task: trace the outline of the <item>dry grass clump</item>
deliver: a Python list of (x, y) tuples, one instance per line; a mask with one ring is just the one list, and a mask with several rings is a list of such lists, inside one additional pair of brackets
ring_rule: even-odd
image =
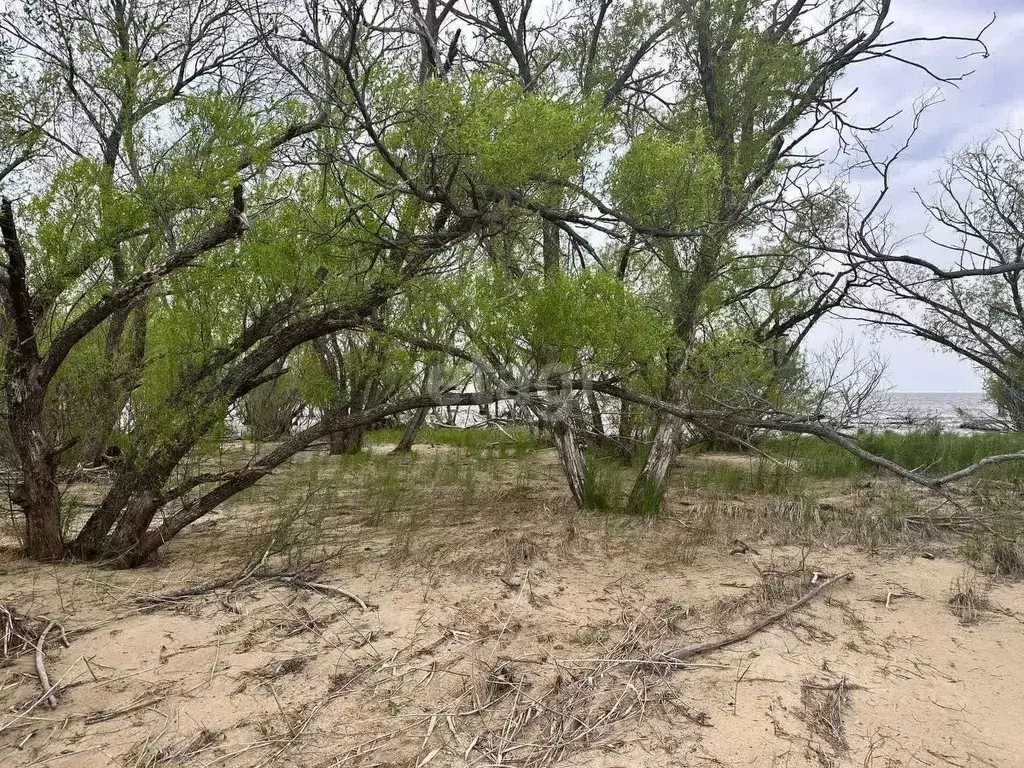
[(805, 713), (811, 730), (831, 745), (837, 753), (844, 752), (848, 747), (843, 719), (844, 712), (852, 705), (850, 687), (845, 677), (835, 684), (820, 684), (813, 681), (804, 681), (801, 687), (801, 699), (805, 708)]
[(164, 747), (160, 747), (148, 738), (132, 749), (123, 759), (123, 764), (128, 768), (160, 768), (164, 766), (177, 766), (190, 764), (196, 756), (221, 740), (219, 733), (204, 728), (189, 737), (175, 741)]
[(985, 587), (981, 585), (973, 574), (965, 572), (954, 581), (950, 589), (950, 596), (948, 602), (952, 613), (960, 619), (961, 625), (966, 626), (977, 623), (984, 612), (991, 610), (992, 606), (987, 596)]
[(769, 607), (783, 603), (789, 603), (794, 602), (806, 593), (814, 577), (813, 572), (807, 568), (806, 563), (802, 562), (796, 567), (788, 570), (783, 570), (770, 567), (759, 571), (760, 579), (751, 590), (751, 599), (755, 606)]
[(504, 541), (502, 557), (507, 570), (513, 570), (519, 566), (527, 566), (533, 563), (541, 554), (541, 548), (537, 543), (527, 536), (523, 535), (507, 536)]
[(266, 680), (272, 680), (292, 674), (295, 674), (305, 669), (309, 662), (308, 658), (300, 656), (295, 656), (284, 659), (274, 660), (248, 673), (249, 676)]
[(601, 652), (601, 657), (560, 666), (553, 680), (533, 683), (506, 664), (487, 668), (473, 693), (479, 706), (491, 706), (499, 700), (506, 701), (501, 721), (473, 742), (470, 752), (475, 751), (489, 764), (513, 766), (520, 768), (549, 768), (599, 742), (613, 725), (629, 718), (642, 718), (648, 707), (652, 682), (671, 667), (657, 649), (665, 644), (666, 621), (652, 620), (644, 611), (630, 619), (624, 618), (618, 640)]
[(504, 662), (491, 665), (481, 664), (481, 673), (473, 679), (473, 699), (477, 710), (484, 710), (524, 684), (524, 678), (510, 662)]
[(1009, 541), (1002, 539), (997, 539), (993, 545), (991, 551), (994, 572), (996, 576), (1014, 579), (1024, 579), (1024, 543), (1020, 539)]
[(8, 664), (14, 659), (24, 654), (34, 651), (37, 642), (47, 622), (43, 620), (20, 614), (12, 605), (0, 603), (0, 667)]

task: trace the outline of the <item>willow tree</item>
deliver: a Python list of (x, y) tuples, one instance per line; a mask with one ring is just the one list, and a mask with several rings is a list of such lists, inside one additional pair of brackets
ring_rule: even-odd
[[(687, 369), (704, 321), (722, 309), (736, 262), (758, 258), (758, 250), (749, 244), (776, 221), (795, 220), (794, 213), (818, 203), (816, 176), (822, 163), (811, 142), (825, 132), (843, 135), (855, 130), (847, 111), (848, 100), (837, 90), (849, 69), (876, 59), (908, 60), (906, 49), (923, 40), (891, 38), (890, 1), (852, 0), (832, 4), (754, 0), (700, 0), (683, 6), (670, 38), (671, 65), (654, 92), (663, 98), (646, 104), (646, 129), (623, 153), (616, 172), (618, 205), (649, 229), (659, 222), (688, 223), (693, 234), (673, 239), (645, 236), (642, 248), (659, 264), (667, 290), (666, 311), (672, 318), (673, 338), (664, 353), (666, 373), (661, 399), (684, 409), (692, 399)], [(652, 448), (631, 495), (631, 506), (638, 510), (660, 496), (686, 425), (681, 419), (669, 414), (660, 416)], [(839, 286), (826, 280), (821, 286), (831, 294)], [(969, 44), (977, 38), (944, 38)]]
[[(512, 281), (539, 269), (553, 280), (565, 265), (560, 238), (571, 235), (568, 220), (585, 224), (586, 218), (565, 207), (567, 185), (579, 180), (607, 137), (601, 97), (555, 87), (560, 69), (558, 46), (531, 17), (531, 4), (481, 3), (477, 4), (388, 2), (371, 5), (348, 1), (331, 7), (352, 30), (362, 20), (363, 36), (347, 37), (335, 34), (335, 15), (322, 13), (322, 2), (309, 4), (309, 19), (294, 25), (292, 33), (327, 64), (324, 72), (305, 72), (302, 81), (307, 90), (323, 92), (332, 109), (354, 111), (363, 122), (364, 133), (410, 196), (409, 204), (395, 213), (406, 218), (412, 209), (428, 213), (424, 227), (459, 212), (487, 211), (478, 258), (489, 260), (496, 236), (517, 244), (516, 261), (507, 274)], [(563, 416), (567, 403), (533, 401), (539, 417), (553, 430), (571, 489), (578, 495), (583, 474), (579, 447)], [(394, 91), (412, 94), (398, 109), (389, 100), (366, 101), (362, 85), (380, 77), (387, 79)], [(409, 26), (387, 26), (380, 20), (389, 15), (413, 20)], [(404, 66), (405, 72), (384, 72), (384, 58)], [(554, 357), (535, 361), (538, 373), (558, 362)], [(515, 383), (499, 376), (502, 386)], [(632, 74), (640, 58), (628, 67)]]
[[(498, 394), (409, 395), (357, 411), (332, 405), (313, 423), (239, 468), (212, 467), (203, 457), (239, 400), (285, 371), (294, 355), (337, 333), (375, 331), (383, 308), (423, 279), (436, 279), (455, 269), (459, 250), (516, 227), (526, 202), (540, 196), (535, 174), (578, 157), (578, 137), (591, 135), (594, 121), (577, 122), (578, 107), (524, 97), (522, 90), (467, 77), (455, 82), (419, 76), (421, 43), (417, 36), (374, 23), (355, 13), (318, 16), (293, 36), (285, 19), (276, 29), (253, 31), (260, 43), (207, 78), (165, 68), (161, 56), (137, 56), (129, 67), (121, 48), (94, 40), (90, 17), (75, 17), (66, 29), (90, 38), (83, 44), (104, 84), (146, 63), (145, 87), (165, 96), (125, 134), (113, 171), (102, 151), (106, 123), (87, 119), (91, 96), (77, 100), (77, 67), (65, 68), (59, 95), (73, 106), (53, 111), (37, 129), (48, 140), (46, 161), (24, 166), (33, 190), (18, 206), (5, 201), (0, 218), (9, 277), (3, 284), (6, 418), (15, 448), (30, 557), (56, 559), (69, 549), (79, 558), (109, 557), (125, 565), (139, 564), (180, 531), (317, 440), (431, 404), (493, 402)], [(117, 350), (134, 364), (119, 369), (123, 452), (111, 485), (72, 542), (62, 541), (59, 461), (81, 436), (55, 425), (89, 425), (88, 406), (67, 396), (94, 362), (105, 360), (109, 331), (124, 316)], [(123, 30), (119, 14), (131, 12), (130, 44), (140, 45), (175, 29), (164, 5), (111, 3), (100, 18)], [(17, 20), (25, 57), (43, 49), (52, 30), (46, 17)], [(271, 89), (256, 94), (247, 75), (280, 72)], [(195, 54), (232, 50), (245, 25), (214, 47), (195, 46)], [(95, 141), (69, 127), (84, 114)], [(186, 23), (214, 6), (187, 5)], [(536, 134), (538, 117), (550, 123), (552, 134)], [(216, 23), (245, 19), (214, 14)], [(42, 71), (26, 64), (27, 78)]]
[[(92, 165), (93, 182), (108, 221), (92, 248), (103, 251), (112, 289), (128, 282), (146, 259), (146, 239), (127, 237), (131, 221), (113, 222), (110, 212), (124, 191), (141, 189), (141, 179), (152, 170), (145, 135), (172, 120), (199, 93), (217, 92), (228, 98), (245, 93), (259, 72), (258, 63), (249, 55), (255, 39), (251, 27), (240, 23), (242, 4), (236, 0), (149, 2), (145, 0), (92, 0), (86, 1), (40, 0), (25, 3), (23, 14), (12, 10), (0, 20), (0, 33), (15, 46), (24, 77), (50, 85), (48, 113), (23, 116), (47, 140), (49, 154), (58, 164), (81, 160)], [(74, 427), (79, 441), (70, 454), (92, 464), (101, 456), (127, 402), (144, 347), (138, 343), (137, 330), (144, 325), (145, 303), (118, 308), (103, 324), (103, 336), (89, 365), (91, 376), (80, 381), (76, 396), (90, 403), (91, 415)], [(158, 199), (159, 191), (154, 189), (143, 203), (156, 215), (171, 219), (177, 214), (176, 202)]]
[[(5, 341), (5, 420), (20, 478), (14, 497), (26, 515), (26, 552), (36, 559), (57, 559), (63, 555), (59, 472), (62, 456), (98, 437), (104, 445), (114, 422), (131, 420), (113, 485), (73, 544), (80, 556), (123, 555), (131, 563), (152, 553), (160, 540), (138, 547), (156, 513), (183, 494), (163, 492), (180, 463), (222, 424), (226, 408), (261, 382), (274, 361), (305, 340), (352, 325), (377, 296), (344, 294), (338, 301), (308, 301), (325, 280), (281, 284), (294, 276), (292, 251), (269, 253), (257, 243), (248, 252), (229, 247), (277, 200), (247, 206), (242, 181), (258, 201), (261, 193), (252, 173), (269, 169), (282, 146), (323, 126), (300, 105), (275, 96), (273, 87), (254, 96), (251, 77), (267, 74), (261, 62), (250, 57), (255, 34), (232, 3), (109, 2), (89, 4), (33, 3), (25, 14), (4, 13), (1, 32), (14, 49), (9, 65), (20, 87), (5, 93), (4, 109), (18, 118), (20, 176), (4, 180), (26, 191), (18, 206), (5, 197), (0, 215), (7, 275), (0, 285)], [(33, 100), (37, 89), (48, 94), (42, 110)]]

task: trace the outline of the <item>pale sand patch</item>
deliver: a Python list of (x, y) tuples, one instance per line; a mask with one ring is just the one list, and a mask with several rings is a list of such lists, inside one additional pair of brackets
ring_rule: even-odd
[[(510, 459), (500, 473), (474, 492), (454, 487), (421, 486), (408, 503), (424, 513), (394, 512), (371, 524), (356, 492), (335, 495), (319, 521), (315, 536), (334, 554), (315, 580), (351, 591), (372, 604), (366, 612), (344, 597), (257, 579), (144, 613), (136, 599), (240, 572), (263, 506), (251, 498), (213, 517), (172, 543), (160, 565), (123, 573), (86, 565), (36, 566), (12, 559), (0, 564), (0, 600), (26, 613), (58, 619), (69, 632), (69, 648), (49, 644), (48, 673), (63, 686), (58, 708), (21, 713), (40, 693), (30, 655), (0, 669), (0, 766), (418, 766), (561, 765), (589, 768), (695, 766), (1013, 766), (1024, 752), (1024, 664), (1024, 584), (998, 583), (987, 593), (993, 609), (972, 626), (962, 626), (949, 608), (950, 587), (966, 568), (953, 557), (919, 558), (910, 547), (877, 555), (852, 546), (774, 546), (770, 538), (747, 540), (760, 554), (732, 557), (724, 530), (683, 557), (690, 509), (677, 499), (675, 516), (644, 522), (569, 512), (548, 451), (523, 464)], [(770, 609), (757, 600), (760, 571), (792, 569), (803, 560), (807, 568), (791, 585), (804, 590), (811, 571), (854, 574), (786, 619), (741, 643), (694, 659), (693, 666), (672, 670), (656, 654), (739, 630)], [(810, 723), (801, 691), (805, 683), (828, 685), (846, 679), (850, 700), (842, 714), (847, 750), (837, 750)], [(270, 565), (287, 569), (283, 554)]]

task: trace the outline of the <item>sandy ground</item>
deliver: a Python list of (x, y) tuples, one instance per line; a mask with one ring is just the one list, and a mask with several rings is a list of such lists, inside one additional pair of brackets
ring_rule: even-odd
[[(25, 615), (57, 620), (66, 632), (50, 631), (44, 666), (59, 688), (56, 710), (43, 703), (31, 651), (0, 667), (0, 766), (579, 766), (609, 768), (680, 766), (1024, 766), (1024, 584), (992, 581), (963, 564), (955, 541), (897, 537), (881, 548), (842, 542), (843, 536), (773, 534), (755, 505), (713, 530), (695, 524), (705, 501), (678, 495), (663, 518), (648, 522), (571, 512), (549, 454), (487, 462), (479, 478), (458, 468), (471, 460), (452, 452), (454, 467), (418, 458), (414, 482), (376, 462), (338, 469), (319, 457), (205, 521), (169, 546), (159, 564), (126, 573), (86, 565), (32, 566), (7, 553), (0, 563), (0, 602)], [(743, 642), (673, 662), (671, 652), (736, 633), (789, 605), (832, 575), (852, 573)], [(975, 623), (964, 624), (949, 608), (956, 582), (986, 598)], [(146, 598), (233, 577), (237, 579), (201, 594), (153, 603)], [(858, 499), (852, 486), (831, 489), (825, 508)], [(268, 549), (275, 550), (252, 576), (237, 578)], [(327, 586), (342, 589), (366, 601), (366, 610)], [(752, 550), (730, 555), (740, 533)]]

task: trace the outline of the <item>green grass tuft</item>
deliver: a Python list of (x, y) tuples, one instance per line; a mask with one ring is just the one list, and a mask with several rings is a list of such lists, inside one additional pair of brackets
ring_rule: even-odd
[[(442, 445), (466, 449), (482, 453), (494, 453), (502, 458), (514, 456), (518, 457), (549, 444), (546, 437), (527, 427), (517, 426), (510, 426), (499, 429), (491, 427), (457, 428), (432, 426), (423, 428), (417, 436), (416, 445)], [(368, 443), (377, 445), (398, 443), (405, 431), (400, 428), (379, 429), (369, 433), (366, 438)]]
[[(860, 432), (856, 437), (859, 444), (867, 451), (895, 462), (909, 469), (932, 475), (943, 475), (970, 466), (986, 456), (1024, 451), (1024, 434), (1013, 433), (959, 434), (934, 430), (921, 430), (906, 433), (886, 432)], [(841, 448), (812, 437), (786, 437), (768, 441), (763, 448), (773, 456), (796, 464), (804, 475), (820, 478), (843, 478), (877, 471), (873, 465), (858, 459)], [(1018, 463), (1012, 462), (983, 469), (978, 477), (1008, 479), (1024, 477), (1024, 471)]]
[(583, 486), (583, 507), (590, 510), (601, 511), (620, 510), (622, 505), (623, 481), (623, 475), (621, 467), (614, 461), (591, 456), (587, 463)]

